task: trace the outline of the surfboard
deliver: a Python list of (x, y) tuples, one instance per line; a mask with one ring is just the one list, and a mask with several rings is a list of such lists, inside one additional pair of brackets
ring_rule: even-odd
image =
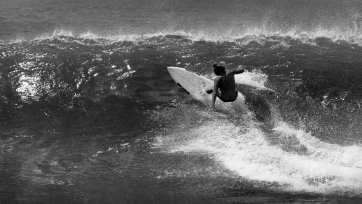
[[(178, 86), (182, 88), (195, 99), (208, 106), (211, 106), (212, 98), (212, 92), (207, 91), (213, 89), (214, 83), (212, 80), (205, 77), (186, 70), (186, 69), (178, 67), (167, 67), (169, 73)], [(215, 109), (221, 109), (225, 110), (236, 109), (241, 110), (239, 109), (247, 110), (245, 103), (245, 97), (238, 91), (238, 96), (236, 100), (232, 102), (223, 102), (218, 98), (216, 99), (215, 104)]]

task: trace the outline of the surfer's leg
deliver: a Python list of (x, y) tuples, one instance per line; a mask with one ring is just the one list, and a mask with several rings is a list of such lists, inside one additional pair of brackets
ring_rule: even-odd
[(216, 94), (216, 95), (221, 101), (225, 102), (225, 100), (222, 96), (220, 91), (218, 90)]

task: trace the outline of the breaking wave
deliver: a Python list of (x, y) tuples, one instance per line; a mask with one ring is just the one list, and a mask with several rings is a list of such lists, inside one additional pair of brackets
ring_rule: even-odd
[[(206, 154), (235, 174), (254, 183), (264, 183), (268, 190), (275, 191), (307, 192), (312, 193), (351, 195), (349, 196), (361, 195), (362, 189), (362, 161), (360, 156), (362, 152), (362, 147), (357, 145), (349, 146), (343, 146), (336, 144), (330, 144), (322, 141), (303, 130), (294, 128), (284, 122), (279, 122), (273, 129), (273, 133), (265, 133), (256, 122), (243, 120), (237, 121), (224, 118), (220, 115), (211, 114), (198, 110), (194, 110), (208, 119), (189, 128), (181, 127), (159, 135), (155, 143), (156, 147), (164, 149), (170, 153), (199, 154)], [(286, 145), (293, 145), (304, 151), (294, 151), (290, 148), (284, 149)]]
[(101, 43), (111, 43), (123, 41), (135, 41), (133, 42), (143, 41), (150, 38), (170, 35), (183, 37), (195, 41), (228, 42), (236, 41), (243, 44), (246, 44), (252, 41), (262, 42), (273, 40), (279, 40), (285, 43), (292, 40), (299, 40), (304, 43), (316, 44), (317, 39), (324, 38), (328, 39), (332, 42), (336, 42), (343, 41), (348, 43), (362, 45), (362, 32), (358, 29), (341, 29), (337, 28), (333, 29), (317, 28), (312, 31), (303, 31), (299, 29), (291, 29), (286, 31), (282, 30), (273, 30), (261, 28), (240, 29), (234, 28), (232, 29), (219, 31), (207, 30), (167, 30), (155, 32), (137, 33), (122, 32), (121, 30), (118, 32), (113, 32), (109, 34), (105, 33), (90, 31), (80, 32), (75, 32), (71, 30), (63, 29), (57, 29), (52, 32), (42, 34), (33, 38), (19, 37), (8, 41), (8, 43), (18, 43), (26, 41), (39, 41), (53, 39), (63, 37), (67, 37), (81, 39), (95, 40)]

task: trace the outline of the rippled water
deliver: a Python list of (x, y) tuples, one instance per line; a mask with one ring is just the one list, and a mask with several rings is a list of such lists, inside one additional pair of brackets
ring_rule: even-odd
[[(358, 15), (360, 6), (358, 1), (300, 1), (292, 3), (283, 1), (231, 1), (224, 3), (217, 1), (196, 2), (192, 1), (104, 1), (10, 1), (2, 0), (0, 11), (0, 167), (0, 203), (227, 203), (306, 202), (361, 203), (362, 182), (361, 109), (362, 65)], [(243, 65), (248, 71), (236, 77), (238, 88), (245, 97), (247, 113), (241, 114), (235, 110), (212, 112), (178, 88), (167, 73), (166, 66), (178, 66), (210, 78), (214, 76), (211, 68), (212, 62), (225, 60), (228, 67), (233, 68)]]

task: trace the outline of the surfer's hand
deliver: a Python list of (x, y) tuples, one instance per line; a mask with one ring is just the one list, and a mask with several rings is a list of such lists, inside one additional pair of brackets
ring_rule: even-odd
[(246, 70), (243, 65), (239, 65), (237, 69), (241, 71), (242, 72), (246, 71)]

